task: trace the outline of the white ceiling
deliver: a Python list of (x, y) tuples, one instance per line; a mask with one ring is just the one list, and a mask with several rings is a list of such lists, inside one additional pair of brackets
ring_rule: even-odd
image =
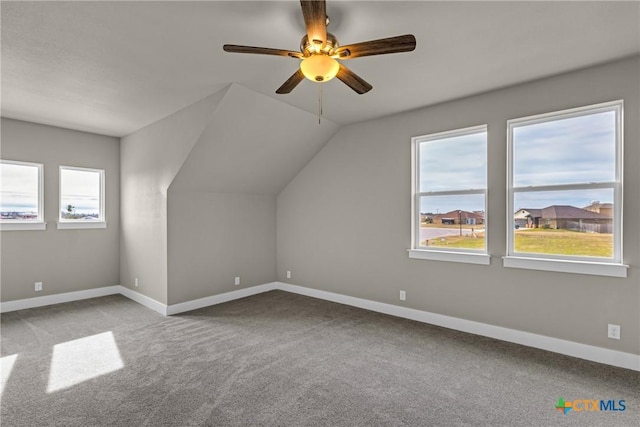
[[(304, 80), (290, 95), (275, 95), (275, 91), (296, 69), (298, 60), (292, 58), (224, 53), (221, 46), (226, 43), (241, 44), (296, 50), (305, 31), (298, 2), (218, 2), (1, 2), (2, 116), (115, 136), (123, 136), (166, 116), (234, 82), (307, 111), (316, 112), (318, 103), (318, 85)], [(410, 33), (416, 35), (417, 45), (415, 52), (353, 59), (344, 63), (375, 87), (369, 94), (357, 95), (336, 79), (323, 85), (324, 115), (338, 124), (352, 123), (457, 98), (640, 53), (640, 2), (593, 1), (589, 2), (436, 2), (328, 1), (327, 12), (331, 19), (329, 30), (344, 44)]]

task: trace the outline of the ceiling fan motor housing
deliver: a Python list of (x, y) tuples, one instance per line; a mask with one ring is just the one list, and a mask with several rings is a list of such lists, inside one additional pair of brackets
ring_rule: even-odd
[(327, 32), (327, 36), (324, 48), (321, 43), (317, 43), (313, 41), (309, 41), (308, 35), (304, 35), (301, 41), (300, 46), (300, 50), (305, 58), (314, 54), (325, 54), (330, 56), (334, 54), (339, 45), (337, 38), (332, 34)]

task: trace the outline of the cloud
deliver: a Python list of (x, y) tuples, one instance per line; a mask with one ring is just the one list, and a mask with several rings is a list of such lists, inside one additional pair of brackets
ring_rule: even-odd
[(475, 189), (481, 189), (486, 187), (486, 153), (487, 149), (486, 132), (485, 132), (424, 142), (420, 144), (420, 192), (435, 191), (445, 191)]
[(38, 197), (38, 168), (35, 166), (14, 164), (10, 163), (0, 163), (0, 181), (1, 185), (0, 196), (0, 211), (26, 211), (30, 212), (37, 209)]
[(615, 112), (604, 112), (523, 126), (514, 128), (514, 187), (549, 185), (558, 185), (574, 183), (609, 182), (615, 180), (615, 156), (616, 152), (615, 135)]

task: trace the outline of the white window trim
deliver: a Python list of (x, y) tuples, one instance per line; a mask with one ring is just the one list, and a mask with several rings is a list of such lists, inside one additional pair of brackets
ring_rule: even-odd
[(0, 231), (15, 231), (38, 230), (46, 230), (46, 223), (44, 220), (44, 180), (43, 171), (44, 165), (39, 163), (38, 163), (0, 159), (0, 163), (37, 167), (38, 169), (38, 218), (32, 221), (0, 220)]
[(432, 260), (436, 261), (457, 262), (484, 265), (490, 265), (491, 257), (489, 254), (483, 253), (478, 253), (466, 251), (454, 251), (451, 249), (446, 251), (431, 249), (408, 249), (409, 258), (413, 259)]
[[(508, 120), (507, 127), (507, 254), (503, 259), (503, 266), (507, 267), (584, 274), (618, 277), (626, 277), (628, 266), (622, 263), (623, 235), (622, 231), (623, 193), (622, 186), (623, 170), (623, 100), (608, 102), (531, 116)], [(513, 186), (513, 129), (523, 123), (534, 124), (597, 113), (607, 111), (616, 111), (616, 126), (615, 181), (609, 182), (565, 184), (522, 187), (518, 188)], [(520, 192), (531, 192), (540, 191), (593, 189), (596, 188), (611, 188), (614, 193), (614, 258), (603, 258), (515, 252), (514, 248), (515, 218), (514, 194)]]
[(626, 278), (629, 265), (588, 261), (582, 261), (561, 259), (506, 256), (503, 259), (503, 266), (509, 268), (515, 268), (579, 274)]
[[(461, 136), (484, 132), (488, 134), (488, 125), (484, 124), (470, 127), (418, 136), (411, 138), (411, 249), (407, 249), (409, 258), (416, 259), (468, 263), (486, 265), (490, 265), (490, 256), (487, 252), (489, 235), (487, 222), (488, 214), (488, 188), (430, 192), (419, 192), (419, 167), (419, 145), (423, 142), (451, 137)], [(485, 248), (480, 250), (451, 248), (431, 248), (419, 246), (420, 197), (431, 195), (464, 195), (466, 194), (483, 194), (485, 218), (484, 224), (485, 234)], [(488, 154), (488, 149), (485, 153), (485, 162)], [(488, 183), (488, 175), (486, 178)], [(486, 173), (488, 174), (488, 167)]]
[[(105, 169), (100, 169), (60, 165), (59, 168), (59, 193), (58, 200), (59, 203), (57, 229), (103, 229), (107, 227), (107, 223), (105, 217)], [(100, 202), (99, 209), (100, 215), (97, 221), (75, 220), (62, 219), (61, 215), (62, 209), (62, 170), (72, 170), (99, 173), (100, 181)]]
[(47, 222), (25, 221), (22, 222), (4, 222), (0, 223), (0, 231), (29, 231), (46, 230)]
[(75, 221), (59, 221), (57, 224), (57, 229), (102, 229), (107, 228), (107, 221), (90, 221), (85, 222)]

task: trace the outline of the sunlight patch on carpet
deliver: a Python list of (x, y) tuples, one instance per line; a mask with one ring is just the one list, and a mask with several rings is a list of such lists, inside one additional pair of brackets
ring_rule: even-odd
[(4, 389), (12, 370), (18, 355), (19, 354), (10, 355), (6, 356), (0, 358), (0, 395), (2, 395)]
[(94, 378), (119, 370), (124, 366), (112, 332), (107, 332), (55, 345), (53, 351), (47, 392), (49, 393), (64, 389)]

